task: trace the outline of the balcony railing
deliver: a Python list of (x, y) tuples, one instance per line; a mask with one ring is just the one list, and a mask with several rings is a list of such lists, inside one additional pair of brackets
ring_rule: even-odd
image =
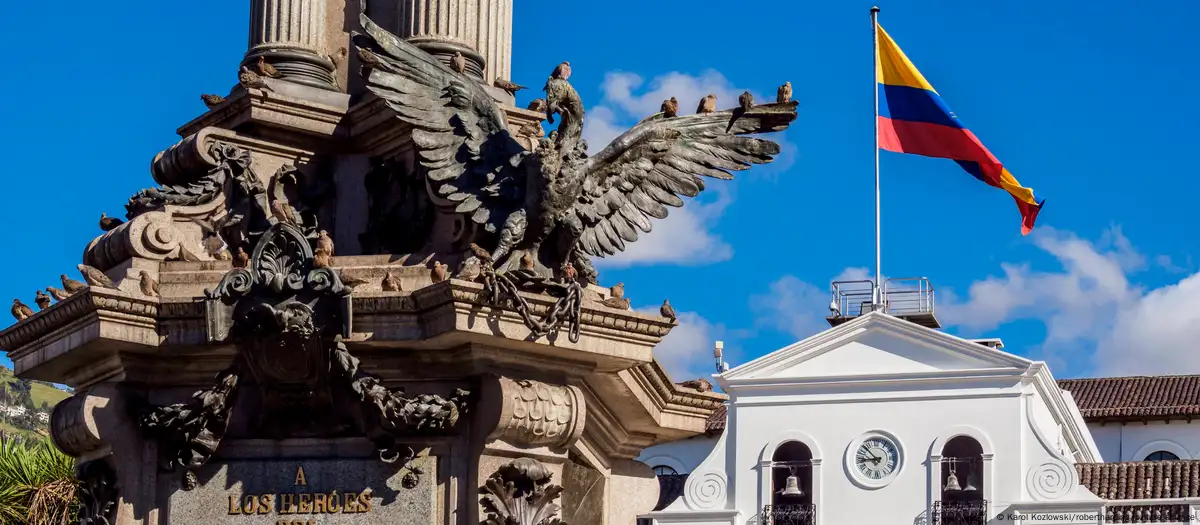
[(816, 525), (815, 504), (790, 504), (788, 505), (770, 505), (764, 506), (760, 523), (762, 525)]
[[(935, 305), (934, 290), (928, 279), (923, 277), (914, 278), (894, 278), (886, 279), (877, 291), (874, 280), (835, 281), (832, 286), (832, 298), (828, 320), (835, 326), (840, 323), (877, 310), (927, 326), (940, 328), (934, 316)], [(879, 293), (879, 304), (875, 304), (875, 292)]]
[(976, 500), (974, 501), (935, 501), (933, 511), (933, 525), (984, 525), (989, 521), (987, 500)]

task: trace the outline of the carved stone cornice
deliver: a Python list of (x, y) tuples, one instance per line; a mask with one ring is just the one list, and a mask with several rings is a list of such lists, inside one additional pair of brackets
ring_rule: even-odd
[(80, 320), (88, 317), (117, 319), (129, 323), (143, 323), (153, 328), (158, 312), (158, 299), (149, 297), (129, 294), (114, 290), (90, 287), (0, 332), (0, 349), (8, 351), (11, 359), (15, 360), (25, 355), (24, 349), (26, 345)]
[(647, 390), (660, 408), (692, 412), (705, 418), (729, 399), (727, 395), (715, 392), (701, 392), (697, 390), (682, 387), (672, 382), (659, 363), (655, 362), (645, 363), (633, 368), (628, 371), (633, 378), (650, 386)]
[(264, 79), (274, 91), (269, 93), (256, 89), (248, 91), (238, 88), (220, 105), (202, 114), (179, 128), (176, 132), (181, 136), (188, 136), (208, 127), (230, 129), (236, 129), (247, 124), (254, 124), (274, 128), (317, 139), (346, 136), (348, 131), (343, 125), (349, 106), (349, 94), (318, 89), (270, 78)]

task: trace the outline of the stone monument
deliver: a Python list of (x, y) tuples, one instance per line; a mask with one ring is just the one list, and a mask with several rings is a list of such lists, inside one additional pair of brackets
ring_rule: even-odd
[[(555, 69), (533, 109), (514, 108), (508, 82), (512, 0), (377, 0), (370, 6), (342, 0), (251, 0), (250, 44), (231, 93), (203, 97), (210, 110), (178, 129), (182, 139), (155, 157), (150, 172), (158, 185), (130, 197), (126, 220), (102, 219), (103, 233), (84, 249), (81, 282), (63, 274), (62, 287), (46, 289), (59, 300), (0, 332), (0, 343), (22, 377), (65, 383), (77, 393), (56, 407), (51, 422), (54, 444), (77, 460), (83, 523), (146, 524), (181, 523), (368, 523), (550, 525), (628, 524), (655, 505), (659, 485), (649, 467), (632, 460), (646, 446), (699, 434), (725, 396), (672, 383), (651, 352), (676, 320), (630, 310), (622, 285), (602, 288), (590, 258), (614, 255), (704, 186), (701, 176), (720, 179), (773, 158), (779, 146), (751, 135), (785, 129), (797, 116), (790, 100), (725, 110), (703, 105), (697, 115), (678, 115), (672, 102), (590, 158), (581, 135), (584, 111), (565, 62)], [(547, 137), (542, 120), (558, 125)]]

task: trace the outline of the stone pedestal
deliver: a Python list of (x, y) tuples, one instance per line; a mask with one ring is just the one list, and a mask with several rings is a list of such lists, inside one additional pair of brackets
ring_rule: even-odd
[(241, 64), (253, 68), (261, 56), (282, 74), (282, 79), (291, 82), (329, 90), (338, 89), (334, 80), (335, 65), (330, 58), (325, 41), (327, 12), (326, 0), (251, 0), (251, 6), (248, 50)]
[[(226, 315), (206, 297), (237, 273), (227, 261), (153, 261), (136, 257), (109, 270), (119, 289), (89, 288), (0, 333), (0, 347), (9, 352), (19, 376), (66, 383), (78, 393), (55, 408), (52, 436), (61, 450), (78, 458), (84, 483), (109, 488), (112, 500), (94, 507), (120, 525), (164, 524), (193, 521), (240, 523), (385, 523), (476, 524), (495, 513), (494, 501), (508, 497), (491, 482), (529, 474), (536, 490), (556, 493), (557, 516), (574, 525), (625, 524), (654, 507), (658, 485), (649, 467), (632, 460), (647, 446), (702, 433), (708, 415), (725, 397), (675, 386), (652, 359), (651, 349), (673, 325), (667, 319), (598, 305), (608, 290), (587, 288), (579, 339), (573, 342), (563, 334), (533, 339), (517, 313), (491, 307), (480, 283), (452, 280), (434, 283), (426, 266), (384, 256), (351, 256), (332, 259), (332, 272), (360, 284), (330, 305), (344, 304), (347, 336), (330, 339), (358, 360), (361, 372), (378, 378), (381, 387), (433, 408), (465, 390), (456, 425), (429, 433), (404, 434), (402, 445), (417, 453), (412, 463), (381, 462), (379, 438), (351, 427), (325, 426), (327, 420), (280, 405), (279, 387), (264, 383), (294, 373), (312, 349), (296, 340), (290, 361), (273, 359), (274, 345), (226, 342)], [(174, 418), (200, 418), (184, 443), (146, 426), (146, 415), (154, 406), (172, 416), (155, 419), (170, 429)], [(162, 297), (144, 297), (135, 283), (143, 270), (157, 277)], [(535, 314), (552, 307), (552, 297), (526, 295)], [(401, 291), (383, 290), (380, 284), (388, 274), (397, 277)], [(323, 404), (283, 397), (283, 403), (298, 402), (318, 411)], [(292, 438), (274, 432), (295, 421)], [(226, 374), (240, 366), (245, 367), (233, 384)], [(326, 330), (342, 330), (337, 323), (322, 323)], [(338, 356), (334, 373), (348, 361)], [(334, 408), (333, 420), (347, 409)], [(316, 385), (338, 383), (318, 378)]]

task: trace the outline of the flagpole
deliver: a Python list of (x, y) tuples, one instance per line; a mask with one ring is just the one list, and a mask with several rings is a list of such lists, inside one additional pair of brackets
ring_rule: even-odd
[(878, 306), (882, 304), (881, 276), (881, 239), (880, 198), (879, 121), (879, 100), (878, 89), (879, 79), (878, 24), (877, 17), (880, 10), (876, 5), (870, 9), (872, 25), (874, 66), (873, 72), (874, 80), (873, 90), (874, 94), (875, 158), (875, 247), (876, 261), (875, 284), (873, 292), (873, 306)]

